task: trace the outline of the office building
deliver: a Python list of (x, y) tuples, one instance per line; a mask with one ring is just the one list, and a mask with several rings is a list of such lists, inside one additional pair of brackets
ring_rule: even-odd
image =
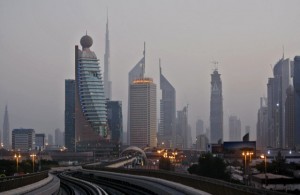
[(75, 151), (75, 80), (72, 80), (68, 79), (70, 80), (65, 80), (65, 126), (65, 147), (70, 151)]
[(94, 52), (89, 49), (93, 43), (92, 38), (88, 35), (86, 35), (81, 38), (80, 43), (82, 47), (81, 51), (76, 44), (75, 49), (75, 135), (76, 149), (81, 151), (85, 151), (98, 146), (100, 141), (106, 139), (108, 133), (107, 130), (107, 124), (106, 101), (104, 93), (102, 78), (98, 60)]
[(120, 101), (107, 101), (107, 116), (109, 131), (111, 134), (110, 141), (115, 144), (121, 144), (123, 139), (123, 126), (122, 107), (122, 102)]
[(46, 144), (46, 145), (50, 145), (50, 146), (54, 145), (53, 135), (49, 134), (48, 133), (48, 138)]
[(38, 151), (43, 151), (45, 148), (45, 134), (35, 134), (35, 146)]
[(210, 135), (211, 137), (210, 142), (214, 144), (218, 143), (223, 141), (223, 103), (222, 90), (222, 86), (221, 75), (219, 74), (217, 69), (215, 69), (211, 75), (211, 89), (210, 110)]
[(198, 150), (202, 152), (206, 152), (207, 151), (208, 139), (206, 135), (204, 134), (200, 134), (202, 135), (198, 135), (196, 138), (196, 150)]
[(137, 64), (132, 68), (128, 74), (128, 106), (127, 123), (127, 144), (130, 145), (130, 109), (130, 87), (134, 80), (136, 79), (143, 78), (145, 73), (145, 44), (144, 42), (144, 47), (143, 56)]
[(294, 141), (295, 133), (295, 100), (294, 89), (292, 85), (290, 85), (287, 90), (286, 93), (287, 95), (285, 103), (285, 148), (290, 149), (294, 148), (295, 146), (295, 139)]
[(294, 61), (294, 73), (293, 77), (294, 93), (295, 115), (295, 120), (294, 118), (295, 123), (294, 140), (295, 147), (298, 149), (300, 148), (300, 56), (295, 56)]
[(257, 120), (256, 131), (257, 129), (256, 136), (257, 136), (256, 141), (257, 149), (261, 150), (265, 150), (268, 146), (268, 141), (267, 143), (268, 137), (268, 114), (267, 99), (265, 98), (261, 98), (260, 101), (260, 107), (258, 111)]
[(188, 141), (188, 134), (189, 136), (188, 129), (188, 106), (185, 106), (182, 110), (178, 111), (177, 110), (176, 128), (176, 143), (175, 148), (184, 149), (185, 149), (189, 148)]
[(108, 20), (108, 16), (107, 19), (106, 28), (105, 45), (104, 63), (104, 75), (103, 73), (104, 90), (105, 98), (111, 100), (112, 92), (112, 88), (111, 90), (112, 84), (112, 83), (110, 79), (110, 42), (109, 37)]
[(35, 149), (35, 133), (34, 129), (13, 129), (12, 134), (12, 148), (14, 151), (27, 152), (28, 152)]
[(63, 132), (59, 129), (55, 129), (55, 145), (64, 146), (64, 132)]
[(163, 146), (167, 148), (171, 148), (174, 147), (174, 144), (176, 136), (176, 125), (175, 127), (176, 121), (176, 93), (175, 89), (162, 73), (161, 67), (161, 63), (160, 66), (160, 88), (162, 92), (162, 98), (160, 101), (160, 119), (158, 136), (158, 144), (159, 146)]
[(239, 120), (237, 116), (230, 116), (229, 119), (229, 140), (232, 141), (241, 141), (241, 123), (240, 118)]
[(204, 124), (203, 120), (199, 119), (198, 119), (196, 123), (196, 137), (205, 133), (204, 130)]
[(157, 147), (157, 124), (156, 101), (156, 85), (151, 78), (140, 78), (133, 81), (130, 86), (129, 91), (130, 104), (129, 105), (130, 113), (129, 117), (130, 123), (130, 129), (129, 127), (130, 135), (130, 146), (136, 146), (141, 148), (150, 147)]
[[(9, 150), (11, 148), (10, 141), (10, 135), (9, 120), (8, 109), (6, 104), (4, 117), (3, 128), (3, 146), (4, 148)], [(0, 141), (1, 143), (1, 139)]]

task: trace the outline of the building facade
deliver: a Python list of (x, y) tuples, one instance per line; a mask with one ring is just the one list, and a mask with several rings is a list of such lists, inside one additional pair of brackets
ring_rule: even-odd
[(158, 145), (163, 145), (168, 148), (173, 148), (174, 146), (175, 139), (176, 133), (176, 93), (175, 89), (162, 73), (161, 69), (161, 65), (160, 68), (160, 88), (162, 92), (162, 98), (160, 101), (160, 122), (158, 136), (159, 134), (158, 141)]
[(291, 149), (295, 147), (295, 139), (294, 141), (295, 133), (295, 102), (294, 89), (292, 85), (290, 85), (287, 90), (286, 93), (287, 95), (285, 103), (285, 144), (286, 148)]
[(188, 106), (185, 106), (182, 110), (178, 111), (177, 110), (176, 128), (176, 144), (175, 148), (184, 149), (185, 149), (189, 148), (188, 143), (188, 134), (189, 136), (188, 129), (189, 128), (188, 121)]
[(111, 134), (110, 138), (111, 142), (117, 144), (121, 144), (123, 139), (123, 126), (122, 107), (122, 102), (120, 101), (107, 101), (107, 116), (109, 131)]
[(211, 135), (210, 143), (214, 144), (220, 142), (218, 141), (223, 141), (223, 103), (222, 90), (222, 86), (221, 75), (219, 74), (217, 69), (215, 69), (211, 75), (211, 89), (210, 110), (210, 137)]
[(105, 99), (103, 86), (102, 77), (99, 65), (98, 60), (94, 52), (89, 49), (93, 45), (93, 41), (91, 37), (86, 35), (81, 38), (80, 42), (82, 47), (81, 51), (76, 44), (75, 49), (75, 135), (76, 149), (81, 151), (86, 150), (99, 146), (99, 142), (106, 139), (107, 135), (107, 126), (106, 99)]
[(295, 121), (294, 141), (295, 146), (298, 150), (300, 147), (300, 56), (295, 56), (294, 61), (294, 74), (293, 79), (294, 91), (295, 115), (294, 121)]
[(65, 144), (66, 148), (70, 151), (75, 151), (75, 80), (72, 80), (68, 79), (70, 80), (65, 80), (65, 126)]
[(197, 136), (201, 135), (205, 133), (204, 128), (204, 124), (203, 120), (199, 119), (198, 119), (196, 123), (196, 136)]
[(265, 98), (261, 98), (260, 101), (260, 107), (258, 111), (257, 120), (257, 127), (256, 125), (257, 134), (256, 132), (257, 140), (256, 138), (257, 149), (262, 150), (266, 149), (268, 146), (268, 141), (267, 143), (268, 137), (268, 114), (267, 99)]
[(28, 152), (35, 149), (35, 133), (34, 129), (14, 129), (12, 132), (12, 148), (14, 151), (27, 152)]
[(45, 148), (45, 134), (35, 134), (35, 146), (38, 151), (43, 151)]
[[(10, 133), (9, 120), (8, 109), (6, 104), (5, 111), (3, 126), (3, 146), (5, 149), (9, 149), (11, 148), (10, 139)], [(1, 143), (1, 139), (0, 141)]]
[(130, 146), (136, 146), (141, 148), (150, 147), (157, 147), (157, 124), (156, 101), (156, 85), (151, 78), (141, 78), (133, 81), (130, 87), (129, 91), (130, 105), (129, 103), (130, 113), (129, 117), (130, 121), (130, 129), (129, 127), (130, 135)]
[(229, 119), (229, 140), (232, 141), (241, 141), (241, 123), (240, 119), (236, 116), (230, 116)]
[(128, 74), (128, 105), (127, 122), (127, 144), (130, 145), (130, 109), (130, 87), (134, 80), (136, 79), (143, 78), (145, 73), (145, 44), (144, 42), (144, 47), (143, 56), (137, 64), (132, 68)]

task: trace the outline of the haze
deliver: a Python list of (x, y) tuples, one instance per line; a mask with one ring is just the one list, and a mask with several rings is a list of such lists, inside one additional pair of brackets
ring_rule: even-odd
[(33, 0), (22, 1), (12, 0), (0, 0), (0, 7), (0, 109), (0, 123), (2, 127), (5, 105), (8, 104), (11, 128), (34, 128), (37, 132), (54, 133), (55, 127), (64, 130), (64, 80), (74, 78), (74, 46), (79, 44), (80, 39), (86, 32), (95, 40), (92, 49), (100, 60), (101, 69), (103, 73), (103, 62), (106, 14), (108, 9), (111, 50), (111, 75), (113, 100), (121, 100), (123, 104), (124, 131), (126, 131), (127, 112), (128, 72), (142, 56), (144, 40), (146, 43), (146, 75), (152, 77), (159, 88), (159, 79), (158, 59), (162, 58), (162, 72), (177, 90), (177, 111), (189, 103), (189, 122), (195, 136), (195, 125), (198, 118), (204, 119), (205, 127), (209, 127), (210, 77), (214, 66), (211, 62), (215, 60), (219, 62), (219, 70), (223, 84), (224, 124), (224, 141), (228, 140), (228, 115), (237, 115), (242, 121), (242, 135), (246, 124), (251, 126), (251, 141), (256, 139), (256, 132), (257, 111), (259, 107), (259, 98), (266, 95), (267, 80), (272, 74), (271, 68), (283, 55), (283, 44), (285, 57), (293, 58), (300, 53), (299, 1), (252, 0), (247, 1), (231, 0), (223, 1), (209, 0), (205, 1), (195, 0), (154, 0), (150, 1), (130, 0), (126, 1), (72, 0), (49, 0), (45, 1)]

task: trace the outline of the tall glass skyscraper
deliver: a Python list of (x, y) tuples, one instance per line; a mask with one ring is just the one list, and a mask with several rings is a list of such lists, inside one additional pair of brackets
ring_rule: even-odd
[(294, 143), (297, 149), (300, 148), (300, 56), (295, 56), (294, 61), (294, 73), (293, 78), (294, 92), (295, 116), (294, 122), (295, 122), (294, 142)]
[(159, 141), (158, 145), (163, 146), (168, 148), (173, 147), (175, 146), (176, 126), (176, 93), (175, 89), (162, 73), (161, 69), (161, 65), (160, 67), (160, 88), (162, 91), (162, 98), (160, 101), (160, 120), (159, 135), (158, 139)]
[(91, 37), (86, 35), (81, 38), (80, 42), (82, 47), (82, 51), (75, 45), (75, 121), (76, 143), (76, 147), (83, 148), (93, 147), (98, 145), (100, 140), (105, 139), (107, 135), (107, 121), (106, 104), (101, 73), (99, 65), (98, 60), (94, 52), (89, 49), (93, 45), (93, 41)]
[(70, 80), (72, 79), (68, 80), (65, 80), (65, 144), (66, 148), (70, 151), (74, 151), (75, 149), (75, 80)]
[(210, 134), (211, 136), (210, 143), (218, 143), (219, 140), (223, 141), (223, 107), (222, 86), (222, 82), (220, 76), (217, 69), (215, 69), (211, 75), (211, 90), (210, 111)]
[(120, 101), (107, 101), (107, 117), (108, 121), (109, 131), (111, 134), (111, 142), (115, 144), (119, 144), (122, 143), (123, 135), (123, 126), (122, 107), (122, 102)]
[(112, 88), (111, 90), (112, 83), (110, 79), (110, 45), (109, 37), (108, 20), (108, 16), (107, 18), (106, 29), (105, 46), (104, 63), (104, 89), (105, 97), (110, 100), (111, 100), (111, 98)]

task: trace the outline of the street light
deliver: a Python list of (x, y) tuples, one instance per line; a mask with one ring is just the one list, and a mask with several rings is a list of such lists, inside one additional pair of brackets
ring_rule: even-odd
[(16, 157), (17, 167), (17, 174), (18, 172), (18, 166), (19, 158), (21, 158), (21, 157), (20, 153), (19, 155), (15, 154), (14, 157), (15, 159)]
[(249, 156), (249, 152), (242, 152), (242, 154), (245, 158), (245, 160), (244, 158), (245, 162), (244, 165), (245, 163), (244, 168), (244, 173), (246, 176), (246, 158), (248, 154)]
[[(267, 160), (267, 155), (262, 154), (260, 157), (263, 159), (264, 159), (265, 163), (265, 185), (267, 185), (267, 168), (266, 170), (267, 162), (266, 164)], [(269, 153), (269, 152), (268, 151), (268, 153)]]
[(34, 173), (34, 167), (36, 154), (32, 153), (34, 154), (32, 154), (29, 156), (33, 158), (33, 162), (32, 160), (33, 164), (33, 169), (32, 173)]

